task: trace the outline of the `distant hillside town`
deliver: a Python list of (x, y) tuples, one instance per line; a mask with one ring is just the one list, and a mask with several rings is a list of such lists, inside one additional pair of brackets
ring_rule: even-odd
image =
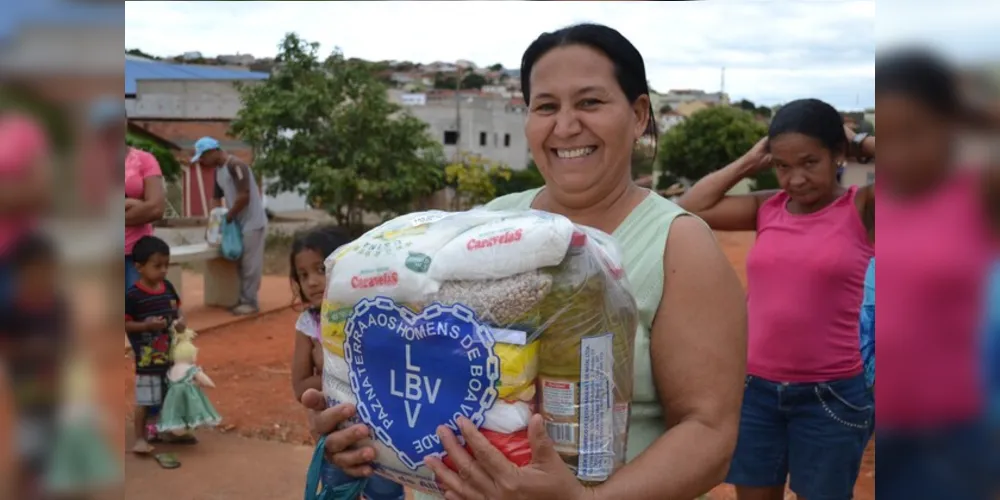
[[(390, 100), (406, 107), (414, 116), (428, 124), (428, 133), (439, 141), (445, 154), (450, 157), (460, 151), (480, 156), (517, 170), (526, 168), (530, 161), (530, 152), (523, 133), (527, 111), (521, 90), (520, 69), (507, 69), (501, 64), (482, 66), (467, 60), (424, 63), (391, 60), (375, 62), (366, 61), (388, 87)], [(230, 124), (242, 107), (240, 95), (233, 82), (247, 83), (267, 79), (278, 64), (273, 58), (256, 58), (248, 53), (207, 57), (198, 51), (170, 57), (154, 56), (132, 48), (125, 53), (125, 93), (127, 114), (131, 129), (170, 146), (180, 158), (189, 157), (194, 141), (206, 135), (219, 138), (228, 150), (250, 162), (253, 154), (250, 146), (228, 135)], [(757, 105), (745, 99), (733, 102), (728, 94), (720, 90), (674, 89), (663, 93), (653, 91), (651, 100), (659, 131), (663, 133), (683, 122), (699, 111), (718, 106), (735, 106), (750, 112), (765, 124), (777, 108)], [(204, 185), (211, 186), (211, 179), (185, 174), (184, 187), (185, 195), (183, 213), (194, 215), (203, 212), (207, 202)], [(284, 194), (268, 199), (268, 205), (275, 211), (302, 209), (307, 203), (297, 195)], [(844, 113), (846, 123), (874, 123), (874, 109), (863, 112)]]

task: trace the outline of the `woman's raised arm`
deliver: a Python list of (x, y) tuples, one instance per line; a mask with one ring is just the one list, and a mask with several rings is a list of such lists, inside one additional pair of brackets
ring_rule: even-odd
[(767, 191), (744, 195), (728, 196), (727, 193), (742, 180), (770, 166), (769, 156), (767, 152), (767, 138), (760, 141), (746, 154), (729, 165), (702, 178), (683, 195), (678, 203), (683, 208), (699, 216), (713, 229), (728, 231), (751, 231), (756, 229), (757, 212), (762, 202), (777, 192)]

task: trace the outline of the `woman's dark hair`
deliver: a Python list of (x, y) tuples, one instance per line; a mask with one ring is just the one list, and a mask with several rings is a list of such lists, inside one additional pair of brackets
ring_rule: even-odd
[[(541, 57), (553, 49), (564, 46), (577, 45), (587, 46), (602, 53), (614, 64), (616, 80), (629, 101), (633, 103), (642, 95), (650, 94), (643, 58), (633, 44), (618, 31), (603, 25), (586, 23), (569, 26), (553, 32), (542, 33), (527, 49), (522, 58), (520, 73), (523, 94), (526, 104), (530, 104), (530, 78), (533, 67)], [(654, 110), (650, 102), (649, 119), (646, 134), (656, 139), (657, 134)]]
[(295, 256), (304, 251), (313, 251), (325, 258), (334, 253), (338, 248), (351, 242), (346, 232), (335, 226), (320, 226), (297, 233), (292, 244), (289, 259), (290, 278), (292, 283), (298, 285), (298, 298), (304, 304), (308, 304), (308, 299), (301, 287), (295, 267)]
[(876, 86), (876, 97), (880, 94), (900, 94), (919, 102), (933, 111), (944, 116), (953, 116), (959, 111), (960, 105), (959, 88), (956, 73), (946, 61), (929, 50), (914, 48), (893, 50), (877, 57), (875, 66)]
[(825, 148), (836, 154), (846, 152), (847, 140), (842, 116), (834, 107), (827, 103), (816, 99), (804, 99), (791, 102), (781, 107), (772, 119), (767, 136), (772, 139), (787, 133), (798, 133), (815, 139), (821, 142)]

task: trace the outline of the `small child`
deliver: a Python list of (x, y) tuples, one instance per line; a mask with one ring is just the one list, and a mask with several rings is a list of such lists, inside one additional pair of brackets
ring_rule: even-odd
[[(319, 227), (300, 233), (294, 240), (290, 257), (290, 279), (296, 296), (306, 307), (297, 320), (296, 327), (294, 358), (292, 363), (293, 389), (296, 400), (300, 401), (307, 388), (322, 391), (324, 355), (321, 339), (321, 309), (327, 282), (325, 259), (343, 245), (350, 243), (350, 239), (336, 227)], [(370, 500), (402, 500), (406, 497), (403, 487), (384, 478), (374, 476), (363, 481), (349, 476), (333, 465), (325, 461), (316, 470), (325, 488), (345, 487), (354, 482), (364, 498)]]
[(7, 301), (0, 306), (0, 369), (9, 378), (12, 391), (15, 426), (13, 444), (17, 454), (18, 469), (14, 478), (13, 498), (33, 498), (41, 494), (45, 470), (51, 458), (64, 361), (66, 357), (69, 334), (68, 303), (58, 285), (58, 251), (54, 243), (42, 233), (31, 233), (17, 241), (8, 258), (11, 272)]
[(179, 332), (186, 329), (180, 310), (181, 300), (175, 288), (166, 278), (170, 262), (170, 249), (168, 244), (155, 236), (143, 236), (135, 245), (132, 256), (140, 279), (125, 292), (125, 328), (136, 362), (136, 404), (134, 415), (135, 442), (132, 451), (137, 454), (145, 455), (154, 451), (146, 436), (146, 427), (149, 409), (161, 407), (165, 392), (165, 376), (171, 365), (170, 354), (172, 343), (171, 326)]
[(321, 308), (326, 286), (325, 258), (340, 247), (351, 241), (336, 228), (320, 227), (300, 233), (293, 242), (290, 257), (290, 278), (295, 296), (295, 300), (301, 301), (306, 308), (300, 315), (296, 323), (295, 346), (292, 367), (292, 384), (296, 400), (300, 401), (304, 392), (311, 388), (322, 392), (323, 350), (321, 341), (320, 320)]

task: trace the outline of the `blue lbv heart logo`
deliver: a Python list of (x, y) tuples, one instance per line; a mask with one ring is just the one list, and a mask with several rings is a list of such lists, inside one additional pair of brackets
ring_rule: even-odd
[(422, 466), (425, 458), (445, 454), (435, 429), (445, 424), (458, 433), (457, 418), (466, 417), (478, 427), (482, 424), (485, 412), (492, 408), (498, 396), (496, 386), (500, 376), (499, 360), (494, 351), (494, 341), (490, 328), (480, 323), (472, 310), (459, 304), (447, 306), (434, 303), (418, 314), (388, 298), (379, 297), (358, 302), (345, 326), (345, 359), (348, 365), (351, 388), (357, 399), (358, 417), (373, 430), (376, 438), (395, 452), (402, 463), (414, 471)]

